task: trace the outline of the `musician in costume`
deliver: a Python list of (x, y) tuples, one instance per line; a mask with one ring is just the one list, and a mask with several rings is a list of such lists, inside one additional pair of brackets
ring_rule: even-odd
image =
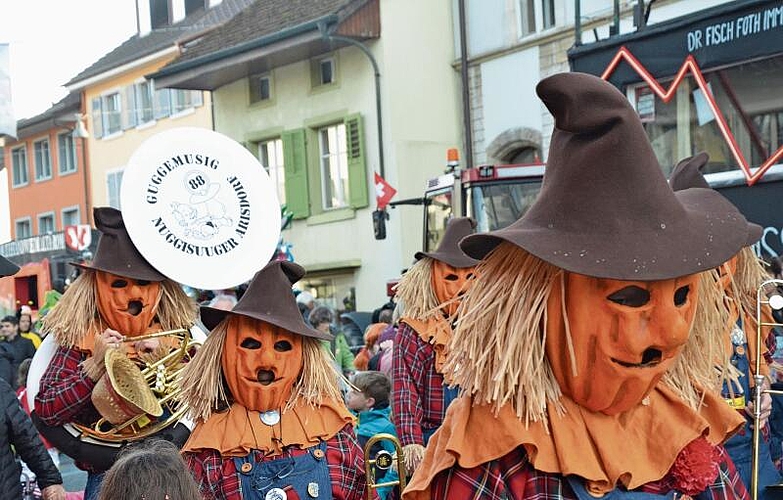
[[(755, 366), (759, 355), (759, 375), (765, 377), (765, 389), (769, 388), (771, 355), (769, 347), (775, 347), (775, 336), (771, 326), (762, 327), (762, 345), (757, 347), (757, 289), (767, 278), (766, 272), (751, 247), (761, 237), (762, 227), (749, 222), (747, 239), (743, 248), (719, 268), (718, 284), (725, 294), (724, 301), (728, 317), (723, 329), (726, 349), (732, 366), (736, 371), (734, 376), (725, 377), (721, 393), (728, 404), (745, 418), (745, 426), (725, 443), (725, 447), (748, 489), (751, 487), (753, 424), (752, 412)], [(763, 393), (762, 398), (762, 439), (759, 453), (758, 498), (769, 500), (777, 496), (765, 486), (781, 483), (781, 478), (773, 463), (769, 447), (770, 429), (767, 419), (771, 411), (772, 400), (769, 394)], [(677, 163), (668, 181), (674, 191), (696, 187), (710, 189), (709, 184), (700, 171), (710, 159), (706, 153), (701, 153)], [(768, 305), (762, 305), (762, 318), (765, 323), (775, 323)]]
[(540, 196), (524, 216), (507, 228), (462, 239), (461, 249), (480, 260), (473, 285), (462, 301), (445, 371), (463, 391), (430, 441), (423, 461), (402, 497), (406, 500), (459, 498), (516, 500), (540, 497), (578, 499), (655, 496), (742, 499), (748, 494), (721, 444), (743, 421), (714, 390), (714, 354), (722, 344), (721, 334), (691, 333), (692, 324), (712, 314), (712, 309), (696, 307), (702, 293), (710, 294), (713, 305), (721, 298), (710, 271), (741, 249), (747, 237), (747, 222), (731, 204), (713, 190), (691, 189), (674, 193), (667, 184), (636, 113), (623, 94), (607, 82), (590, 75), (569, 72), (544, 79), (536, 90), (556, 120)]
[(392, 366), (392, 414), (403, 449), (406, 469), (411, 472), (418, 466), (429, 438), (442, 423), (446, 410), (457, 394), (457, 389), (444, 382), (442, 368), (447, 357), (447, 345), (451, 337), (452, 327), (460, 297), (467, 289), (477, 261), (464, 254), (458, 247), (459, 240), (473, 232), (475, 223), (471, 218), (463, 217), (448, 221), (441, 243), (434, 252), (416, 252), (417, 262), (402, 276), (396, 292), (397, 300), (404, 305), (395, 342)]
[[(196, 319), (196, 307), (179, 285), (161, 274), (141, 256), (128, 236), (121, 213), (114, 208), (94, 208), (95, 225), (102, 233), (93, 262), (79, 265), (83, 271), (63, 295), (54, 309), (43, 319), (43, 333), (52, 335), (58, 344), (56, 351), (40, 381), (40, 389), (35, 398), (35, 415), (42, 433), (61, 450), (74, 458), (78, 467), (89, 472), (84, 499), (91, 500), (97, 497), (103, 473), (110, 467), (119, 448), (107, 447), (100, 453), (84, 448), (78, 437), (65, 444), (68, 434), (59, 427), (72, 422), (90, 427), (109, 411), (136, 413), (153, 412), (160, 407), (147, 386), (131, 387), (130, 391), (141, 395), (141, 408), (133, 407), (128, 402), (105, 397), (108, 390), (107, 363), (130, 360), (140, 365), (157, 360), (179, 346), (178, 340), (166, 337), (131, 342), (134, 337), (151, 333), (191, 327)], [(174, 441), (173, 436), (162, 430), (157, 436)], [(166, 415), (148, 415), (151, 424)], [(98, 398), (96, 387), (102, 389)], [(101, 407), (102, 415), (95, 407)]]
[(341, 500), (363, 499), (365, 487), (364, 459), (353, 430), (353, 418), (343, 401), (329, 353), (322, 347), (321, 340), (331, 340), (331, 335), (305, 325), (290, 287), (304, 276), (304, 268), (288, 262), (273, 262), (257, 273), (239, 302), (231, 311), (201, 307), (202, 322), (213, 331), (193, 360), (183, 372), (183, 399), (198, 422), (182, 452), (206, 500), (287, 500), (317, 498)]

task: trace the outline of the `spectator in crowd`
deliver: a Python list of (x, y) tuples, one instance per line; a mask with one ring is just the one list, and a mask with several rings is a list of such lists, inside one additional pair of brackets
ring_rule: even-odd
[(47, 451), (30, 419), (20, 405), (15, 392), (7, 382), (3, 380), (0, 383), (0, 409), (2, 407), (0, 431), (0, 487), (4, 498), (22, 498), (21, 471), (21, 466), (15, 459), (14, 450), (21, 458), (35, 475), (44, 500), (65, 500), (65, 491), (62, 485), (62, 477)]
[[(17, 376), (17, 388), (16, 392), (20, 405), (29, 417), (31, 410), (28, 403), (27, 392), (27, 380), (30, 366), (32, 362), (32, 359), (26, 359), (20, 364)], [(56, 447), (49, 442), (42, 436), (40, 436), (41, 440), (46, 448), (55, 466), (59, 469), (60, 463), (59, 456), (59, 452)]]
[(173, 443), (158, 439), (151, 439), (125, 449), (105, 475), (98, 500), (137, 500), (141, 499), (193, 500), (202, 499), (198, 486), (180, 454), (179, 450)]
[(306, 291), (301, 291), (296, 297), (296, 302), (303, 317), (306, 322), (309, 320), (309, 316), (315, 307), (315, 303), (314, 298), (312, 294)]
[[(384, 433), (397, 436), (396, 430), (390, 419), (390, 407), (389, 400), (391, 389), (391, 382), (388, 376), (379, 372), (371, 371), (356, 374), (352, 381), (354, 388), (347, 394), (347, 407), (357, 415), (358, 421), (356, 429), (356, 434), (360, 445), (364, 450), (369, 439), (378, 434)], [(375, 443), (369, 453), (369, 457), (375, 457), (382, 449), (394, 454), (396, 450), (393, 444), (386, 439)], [(382, 470), (376, 470), (376, 482), (398, 480), (397, 472), (391, 470), (384, 475)], [(385, 500), (391, 490), (390, 486), (383, 488), (378, 488), (378, 494), (381, 500)]]
[[(10, 315), (3, 318), (0, 322), (0, 336), (4, 337), (4, 342), (0, 343), (0, 357), (6, 358), (10, 366), (10, 373), (4, 374), (0, 373), (9, 384), (14, 387), (16, 374), (22, 361), (33, 357), (35, 353), (35, 348), (32, 341), (19, 335), (18, 321), (16, 316)], [(5, 378), (7, 376), (11, 378)]]
[(380, 348), (378, 344), (379, 337), (383, 331), (388, 325), (385, 323), (375, 323), (368, 326), (364, 334), (365, 344), (356, 356), (354, 360), (354, 367), (358, 370), (362, 371), (373, 370), (377, 370), (378, 359), (375, 355), (378, 353)]
[(324, 344), (332, 354), (338, 371), (348, 377), (354, 370), (354, 357), (350, 350), (349, 345), (345, 336), (341, 331), (337, 330), (333, 327), (333, 313), (328, 307), (320, 306), (313, 309), (309, 316), (309, 323), (316, 329), (324, 333), (332, 334), (335, 337), (330, 341), (324, 341)]
[(19, 332), (20, 336), (24, 337), (32, 342), (36, 350), (40, 347), (41, 339), (39, 335), (33, 330), (32, 311), (29, 306), (24, 305), (18, 310), (17, 315)]

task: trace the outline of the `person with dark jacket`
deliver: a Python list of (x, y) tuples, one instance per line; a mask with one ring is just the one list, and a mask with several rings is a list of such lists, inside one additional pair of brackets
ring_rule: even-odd
[[(65, 494), (60, 473), (54, 464), (29, 417), (21, 407), (14, 390), (5, 380), (0, 380), (0, 408), (2, 412), (0, 423), (0, 490), (5, 498), (22, 498), (21, 465), (15, 458), (13, 448), (35, 474), (44, 500), (65, 500)], [(13, 275), (20, 268), (0, 255), (0, 277)]]

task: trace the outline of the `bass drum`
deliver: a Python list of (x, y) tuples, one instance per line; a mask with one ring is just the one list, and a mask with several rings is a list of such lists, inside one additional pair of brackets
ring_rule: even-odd
[[(49, 426), (42, 421), (35, 411), (35, 398), (39, 391), (41, 380), (57, 350), (58, 345), (52, 335), (48, 335), (42, 342), (33, 358), (28, 374), (27, 395), (32, 420), (41, 434), (60, 451), (71, 457), (74, 461), (89, 464), (97, 471), (107, 471), (115, 461), (119, 452), (134, 440), (128, 440), (120, 443), (100, 440), (86, 435), (75, 425), (68, 423), (61, 426)], [(184, 417), (154, 435), (157, 438), (169, 441), (181, 448), (187, 440), (195, 424), (190, 419)], [(193, 339), (202, 344), (206, 338), (206, 334), (198, 325), (194, 325), (190, 330)]]

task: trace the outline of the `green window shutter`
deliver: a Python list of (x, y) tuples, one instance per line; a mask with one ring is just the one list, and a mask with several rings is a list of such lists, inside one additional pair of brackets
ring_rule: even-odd
[(306, 152), (305, 132), (304, 128), (291, 131), (287, 131), (282, 133), (284, 167), (286, 206), (293, 214), (294, 219), (306, 218), (310, 215)]
[(346, 132), (347, 152), (348, 173), (349, 181), (349, 202), (351, 207), (356, 208), (361, 208), (369, 205), (364, 141), (363, 124), (361, 115), (360, 114), (350, 115), (344, 119)]

